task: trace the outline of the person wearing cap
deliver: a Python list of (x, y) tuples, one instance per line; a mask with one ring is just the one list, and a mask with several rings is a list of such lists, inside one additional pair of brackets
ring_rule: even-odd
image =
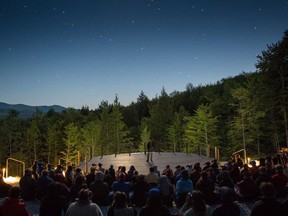
[(282, 216), (287, 215), (287, 211), (286, 214), (285, 214), (283, 205), (278, 201), (276, 199), (275, 188), (272, 183), (268, 182), (264, 182), (260, 184), (260, 189), (261, 195), (260, 200), (256, 202), (253, 206), (251, 210), (251, 216), (263, 216), (267, 215), (271, 216), (275, 215), (276, 216)]
[(288, 194), (288, 190), (287, 186), (286, 186), (288, 182), (288, 178), (286, 174), (284, 174), (284, 169), (282, 165), (280, 164), (278, 164), (275, 166), (276, 174), (272, 176), (273, 181), (276, 191), (276, 196), (284, 196)]
[(161, 194), (158, 188), (153, 188), (149, 190), (148, 195), (146, 206), (145, 206), (140, 209), (139, 216), (169, 216), (171, 215), (169, 209), (161, 203)]
[(103, 214), (101, 210), (97, 204), (90, 201), (90, 198), (93, 196), (91, 191), (88, 190), (90, 189), (81, 189), (78, 194), (78, 198), (75, 202), (71, 203), (67, 210), (66, 215), (67, 216), (86, 216), (90, 215), (97, 216), (103, 216)]
[(22, 196), (25, 201), (30, 201), (35, 199), (36, 195), (36, 182), (34, 178), (32, 178), (32, 171), (30, 169), (26, 169), (25, 172), (24, 176), (20, 179), (19, 183), (21, 190)]

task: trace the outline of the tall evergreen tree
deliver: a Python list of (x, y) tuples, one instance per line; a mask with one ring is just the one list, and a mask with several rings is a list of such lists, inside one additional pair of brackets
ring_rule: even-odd
[(73, 123), (69, 123), (65, 128), (65, 136), (64, 138), (65, 148), (64, 150), (60, 152), (63, 157), (62, 158), (67, 166), (73, 164), (73, 162), (76, 162), (77, 158), (77, 152), (80, 150), (81, 146), (80, 134), (81, 135), (79, 128)]
[[(288, 102), (288, 46), (288, 30), (285, 30), (282, 40), (274, 44), (268, 45), (267, 50), (263, 51), (262, 54), (258, 56), (258, 61), (256, 65), (257, 69), (266, 76), (266, 79), (268, 79), (270, 84), (266, 87), (271, 89), (274, 93), (273, 96), (273, 100), (275, 103), (275, 113), (280, 113), (282, 117), (281, 125), (284, 130), (285, 137), (284, 142), (286, 147), (288, 147), (288, 118), (287, 114)], [(279, 129), (281, 130), (281, 126)]]
[(186, 141), (187, 142), (191, 143), (190, 148), (190, 150), (194, 151), (196, 150), (200, 156), (201, 155), (202, 155), (204, 151), (209, 158), (210, 155), (210, 147), (213, 146), (218, 146), (219, 144), (219, 138), (217, 134), (217, 130), (218, 122), (217, 117), (213, 116), (213, 115), (208, 105), (200, 105), (197, 109), (194, 116), (188, 117), (187, 122), (185, 133)]
[(150, 109), (150, 113), (151, 117), (149, 118), (148, 125), (151, 132), (151, 139), (152, 139), (157, 151), (168, 149), (168, 129), (173, 117), (173, 107), (170, 99), (164, 88), (163, 88), (159, 97), (156, 101), (156, 104), (151, 106)]
[(111, 134), (110, 132), (112, 142), (114, 145), (114, 150), (115, 156), (121, 152), (130, 151), (131, 151), (131, 147), (132, 141), (131, 143), (131, 138), (129, 138), (129, 133), (128, 129), (123, 120), (123, 116), (120, 110), (120, 104), (118, 101), (118, 96), (116, 95), (113, 105), (111, 115), (110, 113), (111, 125)]

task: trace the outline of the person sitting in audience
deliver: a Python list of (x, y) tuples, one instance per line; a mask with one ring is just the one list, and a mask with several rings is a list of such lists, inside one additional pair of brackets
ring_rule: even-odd
[(0, 175), (0, 198), (3, 198), (8, 196), (9, 195), (9, 191), (12, 186), (4, 182), (4, 180), (1, 174)]
[(172, 207), (174, 205), (172, 204), (175, 194), (175, 189), (174, 185), (171, 184), (169, 179), (166, 175), (162, 175), (158, 180), (158, 185), (157, 187), (160, 191), (161, 195), (162, 203), (168, 207)]
[(234, 189), (234, 185), (232, 180), (229, 175), (229, 172), (227, 170), (223, 170), (222, 173), (221, 171), (217, 177), (217, 183), (219, 187), (227, 186), (228, 187), (232, 189)]
[(159, 189), (155, 188), (151, 188), (153, 189), (150, 189), (148, 195), (147, 202), (146, 206), (142, 207), (140, 210), (139, 216), (169, 216), (171, 215), (169, 209), (166, 207), (162, 205), (161, 199), (161, 195)]
[(86, 175), (86, 183), (88, 188), (90, 188), (90, 184), (95, 181), (95, 177), (96, 169), (93, 165), (91, 168), (90, 166), (90, 173)]
[(70, 202), (69, 196), (67, 196), (67, 190), (68, 188), (62, 183), (58, 182), (54, 182), (50, 184), (49, 184), (47, 188), (47, 194), (45, 195), (41, 201), (40, 206), (40, 212), (39, 216), (61, 216), (66, 212), (69, 205), (69, 200)]
[[(26, 208), (24, 203), (20, 200), (21, 189), (18, 187), (11, 187), (9, 191), (9, 197), (5, 199), (3, 204), (0, 207), (0, 215), (3, 216), (31, 216), (33, 215), (29, 214)], [(32, 171), (31, 174), (32, 176)]]
[(90, 201), (90, 199), (92, 196), (92, 192), (87, 189), (81, 189), (78, 194), (78, 198), (75, 202), (71, 203), (67, 210), (66, 215), (67, 216), (103, 216), (103, 214), (101, 210), (97, 204)]
[(52, 183), (53, 182), (53, 178), (52, 180), (48, 175), (50, 173), (46, 170), (43, 170), (40, 177), (38, 179), (36, 183), (37, 187), (37, 199), (40, 200), (46, 195), (47, 191), (47, 189), (48, 185)]
[(234, 190), (228, 187), (224, 186), (219, 189), (220, 200), (221, 204), (216, 207), (212, 213), (212, 216), (240, 216), (240, 209), (238, 205), (234, 202), (236, 198), (236, 194)]
[(129, 199), (129, 194), (132, 188), (131, 189), (131, 185), (130, 182), (126, 182), (125, 179), (126, 176), (125, 173), (120, 173), (119, 176), (119, 181), (117, 182), (118, 181), (113, 182), (112, 187), (113, 192), (116, 193), (117, 191), (124, 192), (125, 192), (126, 195)]
[(157, 184), (159, 177), (154, 171), (154, 167), (150, 167), (149, 169), (149, 173), (146, 175), (144, 179), (147, 184), (149, 185), (149, 189), (150, 189), (157, 186)]
[(206, 171), (202, 171), (201, 176), (196, 185), (196, 189), (201, 191), (203, 193), (205, 202), (210, 205), (211, 204), (216, 200), (214, 192), (215, 186), (214, 182), (210, 179), (209, 180), (208, 175)]
[(197, 190), (194, 190), (190, 193), (188, 193), (187, 198), (185, 203), (180, 210), (180, 215), (187, 216), (201, 215), (202, 216), (210, 216), (212, 212), (210, 206), (205, 204), (204, 197), (201, 191)]
[(36, 197), (36, 182), (34, 178), (32, 178), (32, 171), (30, 169), (26, 169), (25, 172), (24, 176), (21, 178), (19, 183), (21, 190), (22, 198), (26, 201), (30, 201), (35, 199)]
[(276, 200), (275, 192), (275, 188), (272, 183), (268, 182), (262, 182), (260, 186), (260, 191), (262, 195), (261, 200), (257, 201), (253, 206), (251, 210), (251, 216), (263, 216), (267, 215), (272, 216), (282, 216), (287, 215), (287, 211), (285, 215), (285, 213), (282, 204)]
[(92, 197), (92, 201), (97, 204), (101, 206), (109, 204), (108, 203), (108, 197), (110, 189), (107, 183), (103, 181), (104, 177), (104, 174), (100, 171), (98, 171), (95, 175), (95, 181), (90, 184), (90, 189), (93, 193), (95, 195)]
[(182, 207), (185, 202), (187, 194), (193, 190), (193, 184), (190, 178), (189, 177), (188, 172), (187, 170), (183, 170), (181, 173), (182, 178), (177, 182), (176, 187), (176, 204), (178, 208)]
[(113, 203), (111, 207), (109, 207), (107, 216), (137, 216), (137, 211), (132, 207), (128, 207), (127, 201), (127, 197), (125, 193), (123, 192), (118, 191), (114, 194), (113, 199)]
[(258, 192), (257, 187), (253, 179), (252, 178), (251, 172), (245, 172), (243, 177), (245, 178), (241, 181), (237, 183), (236, 188), (236, 192), (238, 196), (241, 201), (251, 201), (256, 198), (257, 192)]
[(133, 191), (132, 202), (136, 207), (143, 207), (146, 203), (147, 197), (148, 185), (144, 180), (144, 175), (139, 175), (135, 180), (133, 183), (132, 187)]
[(276, 196), (281, 197), (282, 197), (288, 194), (288, 187), (287, 189), (288, 178), (286, 174), (284, 174), (284, 169), (282, 165), (280, 164), (278, 164), (275, 166), (276, 174), (272, 176), (273, 181), (276, 191)]
[(79, 175), (76, 177), (75, 184), (74, 182), (70, 190), (70, 194), (72, 202), (75, 201), (75, 200), (77, 196), (79, 191), (84, 188), (85, 190), (87, 187), (87, 186), (85, 182), (84, 176), (83, 175)]
[(261, 183), (266, 182), (274, 183), (273, 182), (273, 181), (272, 177), (267, 174), (267, 168), (264, 166), (260, 166), (259, 169), (259, 175), (257, 179), (256, 178), (255, 183), (258, 189), (258, 192), (260, 192), (260, 187)]

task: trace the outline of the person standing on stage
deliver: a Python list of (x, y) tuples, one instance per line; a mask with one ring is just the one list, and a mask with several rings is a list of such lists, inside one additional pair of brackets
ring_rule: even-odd
[(150, 158), (150, 162), (153, 162), (153, 158), (152, 145), (151, 141), (150, 140), (147, 144), (147, 158), (146, 162), (149, 162), (149, 158)]

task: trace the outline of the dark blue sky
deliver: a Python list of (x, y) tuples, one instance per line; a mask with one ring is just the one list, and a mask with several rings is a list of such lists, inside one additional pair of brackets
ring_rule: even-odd
[(151, 99), (161, 92), (163, 86), (169, 94), (175, 90), (184, 92), (187, 82), (195, 85), (213, 83), (229, 76), (233, 76), (243, 72), (255, 71), (256, 56), (266, 49), (267, 44), (274, 43), (281, 39), (284, 31), (288, 29), (288, 0), (278, 0), (176, 0), (23, 0), (0, 0), (0, 101), (13, 104), (20, 103), (32, 105), (49, 105), (56, 104), (68, 107), (80, 108), (85, 104), (92, 109), (97, 108), (102, 99), (112, 103), (117, 93), (121, 104), (126, 105), (136, 100), (142, 90)]

